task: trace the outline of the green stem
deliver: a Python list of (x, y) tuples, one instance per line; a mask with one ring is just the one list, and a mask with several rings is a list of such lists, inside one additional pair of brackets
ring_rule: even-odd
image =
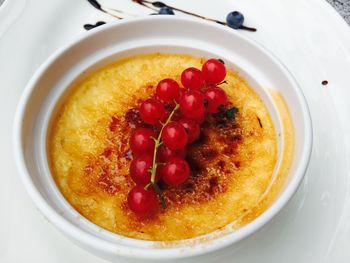
[(152, 166), (150, 170), (151, 174), (151, 178), (150, 181), (145, 187), (146, 191), (150, 186), (152, 186), (158, 195), (158, 196), (160, 200), (162, 208), (166, 208), (166, 205), (164, 197), (158, 185), (157, 185), (155, 180), (158, 163), (156, 161), (158, 148), (162, 145), (161, 136), (164, 128), (171, 120), (174, 114), (179, 108), (179, 104), (176, 103), (175, 107), (174, 108), (168, 117), (165, 123), (162, 123), (162, 127), (159, 134), (157, 138), (153, 138), (154, 142), (155, 140), (155, 145), (154, 149), (153, 156)]
[(166, 208), (166, 204), (163, 194), (160, 189), (158, 185), (157, 184), (153, 184), (153, 187), (157, 194), (158, 194), (162, 208), (164, 209)]
[(153, 185), (155, 184), (155, 180), (157, 167), (156, 159), (157, 155), (157, 151), (159, 147), (160, 147), (162, 143), (161, 141), (161, 137), (164, 127), (171, 121), (172, 117), (179, 107), (179, 104), (176, 103), (176, 105), (168, 117), (165, 123), (162, 124), (162, 128), (156, 140), (155, 138), (155, 144), (153, 156), (153, 161), (151, 171), (151, 179), (150, 183)]

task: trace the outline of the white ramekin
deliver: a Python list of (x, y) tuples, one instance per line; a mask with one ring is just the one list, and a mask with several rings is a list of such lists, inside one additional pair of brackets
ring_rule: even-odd
[[(127, 20), (97, 28), (87, 34), (79, 36), (76, 40), (53, 54), (35, 73), (26, 87), (19, 103), (14, 126), (14, 143), (15, 159), (23, 182), (29, 194), (39, 209), (50, 222), (74, 241), (91, 252), (113, 261), (119, 256), (147, 260), (167, 260), (197, 256), (234, 244), (259, 229), (281, 210), (295, 192), (305, 173), (311, 152), (312, 140), (312, 130), (309, 112), (305, 99), (295, 80), (279, 60), (261, 46), (231, 29), (210, 22), (166, 16), (153, 16), (149, 17)], [(71, 207), (58, 190), (50, 174), (46, 157), (46, 134), (50, 119), (55, 110), (64, 100), (65, 95), (69, 93), (68, 88), (73, 81), (78, 81), (97, 69), (115, 60), (133, 55), (155, 52), (183, 53), (198, 56), (223, 58), (229, 67), (237, 71), (247, 80), (260, 96), (269, 109), (278, 133), (282, 134), (283, 126), (277, 109), (268, 91), (272, 89), (280, 92), (288, 105), (295, 130), (295, 150), (293, 163), (287, 180), (278, 197), (264, 213), (247, 225), (235, 231), (230, 231), (224, 235), (208, 234), (205, 239), (198, 238), (178, 242), (167, 248), (161, 248), (157, 242), (137, 240), (117, 235), (100, 228), (87, 220)], [(279, 152), (283, 147), (283, 135), (279, 139)]]

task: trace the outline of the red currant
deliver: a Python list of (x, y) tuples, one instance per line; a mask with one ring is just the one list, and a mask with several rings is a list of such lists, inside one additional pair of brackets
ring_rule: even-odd
[(183, 95), (186, 91), (184, 88), (180, 88), (179, 93), (179, 95), (177, 99), (176, 100), (176, 101), (178, 104), (180, 100)]
[(177, 122), (171, 122), (165, 126), (162, 132), (161, 137), (164, 143), (169, 149), (173, 150), (177, 150), (183, 148), (184, 148), (188, 141), (188, 136), (183, 126)]
[(185, 158), (186, 154), (186, 152), (185, 148), (184, 148), (177, 150), (172, 150), (165, 146), (166, 145), (161, 145), (158, 149), (157, 156), (160, 162), (166, 162), (173, 158), (174, 157)]
[(216, 59), (209, 59), (203, 64), (202, 68), (203, 76), (207, 83), (212, 84), (216, 84), (221, 82), (225, 79), (226, 73), (226, 69), (223, 63)]
[(189, 117), (186, 117), (193, 120), (200, 124), (204, 122), (205, 118), (205, 109), (203, 106), (203, 109), (194, 114)]
[(200, 126), (196, 121), (191, 119), (184, 118), (180, 120), (179, 121), (179, 122), (185, 129), (188, 135), (188, 143), (190, 143), (198, 139), (200, 134)]
[(188, 118), (195, 119), (203, 115), (205, 111), (204, 102), (204, 95), (198, 91), (192, 90), (183, 93), (179, 101), (180, 109), (181, 113), (186, 117)]
[(145, 123), (154, 125), (159, 123), (159, 121), (164, 121), (166, 117), (166, 114), (164, 106), (161, 102), (155, 99), (148, 99), (143, 102), (142, 103), (140, 107), (140, 116), (141, 118)]
[[(131, 177), (136, 184), (141, 185), (145, 185), (149, 183), (151, 178), (151, 174), (150, 170), (152, 166), (153, 162), (153, 155), (149, 154), (143, 154), (133, 159), (130, 165), (130, 173)], [(159, 181), (161, 176), (159, 172), (157, 170), (156, 177), (156, 181)]]
[(166, 79), (164, 79), (159, 82), (156, 89), (156, 93), (159, 99), (163, 100), (165, 102), (171, 102), (178, 98), (179, 97), (180, 89), (179, 85), (178, 84), (175, 80), (168, 78)]
[(181, 111), (174, 115), (173, 120), (175, 120), (177, 121), (183, 118), (185, 118), (193, 120), (200, 124), (204, 122), (206, 113), (206, 109), (204, 105), (201, 107), (197, 109), (199, 110), (195, 111), (187, 111), (184, 115)]
[(162, 177), (165, 183), (166, 183), (171, 186), (177, 186), (183, 183), (187, 180), (189, 176), (190, 170), (188, 163), (184, 160), (180, 158), (175, 157), (165, 164), (162, 168)]
[(205, 98), (207, 101), (207, 111), (210, 113), (215, 113), (219, 111), (220, 106), (226, 106), (228, 102), (228, 99), (225, 91), (222, 89), (216, 86), (212, 86), (208, 88), (205, 93)]
[(184, 70), (181, 75), (181, 82), (185, 88), (192, 89), (197, 89), (197, 90), (203, 87), (204, 85), (204, 79), (201, 71), (198, 69), (191, 67)]
[(148, 188), (146, 191), (143, 186), (136, 185), (130, 192), (129, 192), (127, 200), (129, 208), (136, 213), (141, 214), (146, 214), (152, 212), (154, 212), (158, 207), (158, 199), (156, 193), (153, 188)]
[(155, 144), (153, 139), (151, 139), (155, 137), (155, 133), (150, 129), (144, 128), (139, 128), (135, 129), (130, 138), (129, 142), (131, 150), (131, 151), (137, 155), (146, 152), (152, 152), (153, 149)]

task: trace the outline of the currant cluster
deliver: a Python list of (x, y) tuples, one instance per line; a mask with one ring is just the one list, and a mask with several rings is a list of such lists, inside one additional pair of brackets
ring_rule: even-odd
[[(201, 70), (191, 67), (184, 70), (181, 75), (181, 81), (183, 88), (174, 80), (169, 78), (161, 80), (157, 86), (155, 96), (142, 102), (139, 109), (141, 120), (151, 128), (136, 128), (130, 138), (130, 147), (133, 154), (133, 159), (130, 165), (130, 176), (137, 185), (128, 193), (128, 205), (131, 210), (139, 214), (149, 213), (158, 209), (159, 205), (158, 196), (164, 208), (166, 203), (157, 183), (161, 180), (168, 185), (174, 187), (181, 185), (189, 178), (190, 168), (186, 160), (186, 146), (200, 138), (200, 125), (205, 119), (206, 114), (215, 113), (229, 102), (225, 91), (218, 86), (226, 77), (226, 68), (222, 61), (215, 59), (209, 59), (203, 65)], [(165, 105), (171, 105), (171, 111), (166, 109)]]

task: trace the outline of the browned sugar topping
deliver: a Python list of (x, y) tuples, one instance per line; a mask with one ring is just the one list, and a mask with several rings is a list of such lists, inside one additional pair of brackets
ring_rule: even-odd
[[(175, 207), (187, 204), (195, 204), (209, 201), (219, 194), (227, 190), (228, 182), (233, 179), (235, 169), (238, 169), (240, 165), (239, 161), (234, 161), (234, 165), (232, 165), (232, 157), (242, 140), (242, 134), (240, 126), (236, 120), (228, 119), (223, 111), (216, 114), (208, 115), (205, 121), (201, 126), (201, 136), (199, 140), (187, 146), (187, 155), (186, 159), (190, 165), (191, 173), (189, 178), (186, 183), (178, 187), (169, 187), (163, 183), (159, 183), (162, 190), (168, 206)], [(128, 191), (135, 185), (128, 174), (120, 174), (121, 166), (127, 166), (128, 167), (132, 158), (132, 154), (129, 148), (129, 137), (134, 129), (141, 126), (148, 126), (143, 124), (140, 118), (138, 108), (131, 108), (121, 117), (112, 116), (108, 125), (109, 137), (104, 150), (97, 158), (92, 158), (89, 163), (85, 168), (86, 177), (90, 182), (92, 188), (99, 189), (110, 195), (114, 195), (118, 192), (122, 192), (126, 196)], [(128, 210), (127, 205), (123, 209)], [(171, 105), (166, 107), (171, 109)]]

